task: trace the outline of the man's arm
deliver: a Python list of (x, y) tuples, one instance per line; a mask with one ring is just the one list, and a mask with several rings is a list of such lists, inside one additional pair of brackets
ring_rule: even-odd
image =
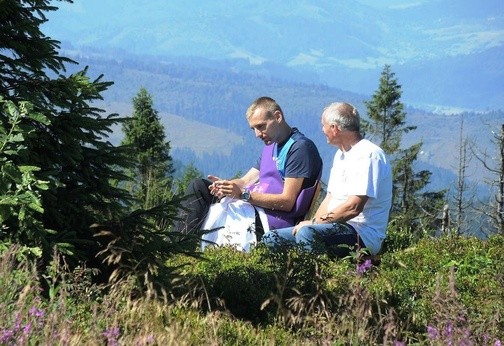
[[(327, 210), (327, 206), (326, 204), (325, 211), (318, 211), (322, 208), (320, 208), (315, 215), (314, 223), (324, 223), (341, 222), (345, 222), (359, 215), (362, 211), (369, 197), (365, 195), (359, 195), (357, 196), (353, 195), (348, 197), (348, 199), (343, 203), (337, 207), (331, 210)], [(327, 204), (330, 197), (329, 193), (324, 202), (327, 200)]]
[[(283, 211), (291, 211), (301, 190), (304, 178), (286, 178), (284, 184), (283, 191), (279, 194), (275, 194), (255, 192), (251, 192), (250, 203), (257, 206), (269, 209)], [(253, 167), (247, 174), (240, 178), (231, 180), (214, 180), (209, 176), (210, 181), (211, 180), (215, 182), (209, 187), (213, 194), (217, 196), (229, 196), (235, 198), (239, 198), (244, 187), (257, 182), (259, 175), (259, 171)], [(217, 177), (212, 177), (217, 179)]]
[(259, 170), (255, 168), (251, 168), (245, 175), (240, 178), (231, 180), (233, 182), (235, 182), (242, 190), (245, 186), (249, 186), (255, 184), (259, 179), (260, 174)]
[(363, 196), (349, 196), (346, 202), (331, 210), (328, 210), (328, 206), (331, 199), (329, 192), (317, 210), (313, 219), (311, 220), (302, 221), (293, 228), (293, 235), (295, 236), (300, 228), (307, 225), (324, 223), (345, 222), (355, 217), (361, 213), (369, 197), (365, 195)]
[(209, 187), (210, 193), (218, 197), (229, 196), (235, 198), (239, 198), (244, 187), (251, 185), (255, 183), (259, 180), (259, 171), (255, 168), (251, 168), (245, 175), (240, 178), (229, 180), (224, 180), (216, 176), (212, 175), (208, 175), (208, 179), (213, 182)]
[(249, 201), (252, 204), (261, 207), (274, 210), (285, 211), (287, 212), (292, 210), (297, 200), (297, 198), (302, 188), (304, 178), (286, 178), (284, 184), (283, 191), (279, 194), (275, 194), (255, 192), (251, 192), (251, 197)]
[(225, 181), (226, 183), (235, 184), (238, 188), (242, 189), (246, 186), (251, 185), (255, 183), (259, 180), (259, 170), (255, 168), (251, 168), (245, 175), (240, 178), (229, 180), (224, 180), (216, 176), (212, 175), (207, 176), (208, 180), (212, 181), (216, 185), (224, 186)]

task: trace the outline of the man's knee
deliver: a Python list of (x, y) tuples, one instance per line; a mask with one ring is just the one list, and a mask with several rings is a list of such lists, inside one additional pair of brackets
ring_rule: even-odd
[(318, 253), (323, 253), (327, 252), (327, 244), (325, 240), (326, 235), (331, 231), (327, 229), (317, 229), (309, 224), (305, 226), (301, 227), (296, 235), (296, 242), (301, 245), (303, 245), (305, 249)]
[(272, 230), (263, 234), (261, 242), (270, 247), (274, 247), (288, 245), (292, 245), (295, 243), (294, 238), (289, 231), (285, 229), (279, 230)]
[(197, 178), (190, 181), (187, 188), (187, 193), (190, 194), (194, 194), (199, 192), (199, 194), (204, 193), (208, 191), (208, 187), (211, 183), (211, 182), (205, 179), (199, 178)]
[(274, 232), (275, 231), (265, 232), (261, 239), (261, 242), (265, 244), (265, 245), (269, 247), (274, 247), (278, 241), (274, 238), (278, 238), (278, 235)]
[(299, 229), (296, 235), (296, 242), (299, 243), (311, 243), (313, 240), (314, 235), (315, 231), (314, 231), (313, 227), (308, 226), (304, 226), (300, 228)]
[(193, 208), (198, 205), (204, 204), (209, 206), (213, 201), (213, 197), (210, 193), (208, 186), (212, 183), (209, 181), (201, 178), (197, 178), (192, 180), (188, 185), (186, 189), (183, 205), (187, 207)]

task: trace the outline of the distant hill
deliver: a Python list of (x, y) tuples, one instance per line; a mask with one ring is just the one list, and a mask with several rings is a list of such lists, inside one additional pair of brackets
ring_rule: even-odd
[(391, 64), (404, 87), (404, 101), (423, 109), (454, 109), (481, 110), (504, 109), (504, 10), (502, 0), (469, 1), (435, 0), (409, 2), (384, 0), (307, 1), (303, 0), (283, 1), (248, 0), (184, 1), (151, 0), (147, 1), (88, 0), (69, 3), (52, 1), (61, 10), (49, 15), (49, 21), (42, 27), (48, 35), (60, 41), (68, 42), (78, 50), (88, 47), (103, 49), (116, 49), (114, 59), (121, 59), (121, 52), (161, 57), (170, 55), (189, 60), (196, 56), (218, 64), (222, 61), (233, 61), (235, 72), (245, 72), (297, 82), (323, 84), (368, 95), (372, 93), (384, 64)]
[[(108, 111), (128, 115), (132, 112), (131, 100), (141, 87), (145, 87), (153, 97), (154, 107), (159, 111), (172, 147), (172, 156), (183, 164), (194, 163), (204, 174), (213, 173), (223, 176), (231, 176), (247, 170), (254, 162), (262, 144), (252, 134), (245, 119), (245, 110), (254, 98), (264, 95), (271, 95), (280, 103), (290, 124), (298, 127), (317, 144), (326, 164), (323, 178), (328, 179), (328, 169), (335, 149), (327, 145), (320, 129), (320, 117), (323, 107), (332, 101), (347, 101), (356, 105), (363, 117), (367, 116), (363, 101), (369, 100), (371, 96), (361, 95), (322, 85), (292, 82), (249, 73), (235, 72), (232, 62), (209, 63), (203, 60), (197, 62), (193, 60), (182, 61), (165, 57), (140, 57), (123, 53), (121, 60), (111, 59), (107, 54), (92, 52), (72, 56), (69, 50), (66, 55), (72, 57), (83, 65), (89, 65), (91, 74), (105, 73), (104, 79), (115, 83), (104, 95), (105, 99), (101, 106)], [(416, 130), (405, 136), (403, 142), (406, 146), (423, 141), (423, 150), (418, 162), (433, 172), (432, 185), (437, 189), (454, 187), (458, 165), (458, 151), (461, 115), (444, 115), (417, 109), (407, 105), (407, 124), (418, 126)], [(464, 137), (474, 140), (474, 148), (492, 149), (492, 133), (504, 120), (504, 112), (497, 111), (486, 113), (468, 113), (464, 115)], [(481, 169), (477, 160), (472, 160), (468, 169), (469, 178), (476, 183), (482, 183), (487, 172)], [(119, 141), (122, 134), (118, 128), (114, 135), (114, 140)]]

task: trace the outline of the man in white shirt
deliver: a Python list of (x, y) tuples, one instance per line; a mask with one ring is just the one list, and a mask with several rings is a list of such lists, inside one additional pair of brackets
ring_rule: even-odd
[(274, 247), (282, 243), (293, 244), (303, 244), (308, 250), (317, 249), (319, 244), (325, 249), (330, 248), (331, 252), (337, 256), (345, 256), (357, 248), (367, 248), (370, 254), (377, 254), (380, 250), (385, 236), (392, 199), (392, 175), (390, 163), (381, 148), (361, 136), (360, 131), (360, 117), (355, 107), (347, 103), (332, 103), (324, 109), (321, 119), (322, 129), (328, 143), (338, 148), (335, 154), (327, 190), (327, 195), (317, 210), (312, 220), (301, 222), (295, 226), (271, 231), (265, 234), (262, 241), (269, 246)]

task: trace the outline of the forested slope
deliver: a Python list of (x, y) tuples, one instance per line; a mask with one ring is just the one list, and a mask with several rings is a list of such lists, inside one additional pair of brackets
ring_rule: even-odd
[[(202, 172), (229, 176), (249, 168), (256, 158), (247, 154), (257, 152), (262, 144), (251, 134), (245, 119), (245, 110), (253, 99), (263, 95), (272, 96), (280, 103), (290, 124), (299, 128), (316, 142), (325, 161), (329, 163), (335, 149), (327, 145), (320, 129), (320, 115), (324, 106), (331, 102), (343, 100), (355, 104), (363, 118), (367, 117), (364, 101), (369, 100), (371, 96), (357, 94), (320, 84), (300, 83), (271, 77), (265, 72), (248, 73), (240, 72), (241, 60), (216, 61), (199, 58), (186, 58), (138, 56), (116, 51), (99, 51), (93, 50), (73, 56), (69, 49), (66, 54), (72, 56), (83, 65), (89, 65), (91, 71), (101, 72), (115, 83), (104, 94), (104, 109), (127, 116), (131, 108), (131, 99), (141, 87), (146, 87), (153, 96), (155, 106), (159, 111), (173, 149), (173, 156), (178, 166), (193, 162)], [(437, 188), (449, 187), (455, 180), (458, 163), (457, 149), (459, 144), (461, 115), (437, 114), (406, 105), (407, 123), (416, 126), (416, 130), (405, 136), (404, 146), (421, 141), (424, 147), (419, 162), (433, 172), (432, 184)], [(504, 111), (497, 110), (486, 113), (464, 113), (464, 136), (471, 140), (475, 140), (474, 147), (483, 150), (492, 148), (491, 133), (504, 119)], [(468, 178), (477, 183), (483, 182), (486, 172), (478, 166), (477, 160), (471, 160)], [(119, 139), (121, 135), (119, 130), (114, 136)], [(328, 177), (327, 166), (323, 176)]]

